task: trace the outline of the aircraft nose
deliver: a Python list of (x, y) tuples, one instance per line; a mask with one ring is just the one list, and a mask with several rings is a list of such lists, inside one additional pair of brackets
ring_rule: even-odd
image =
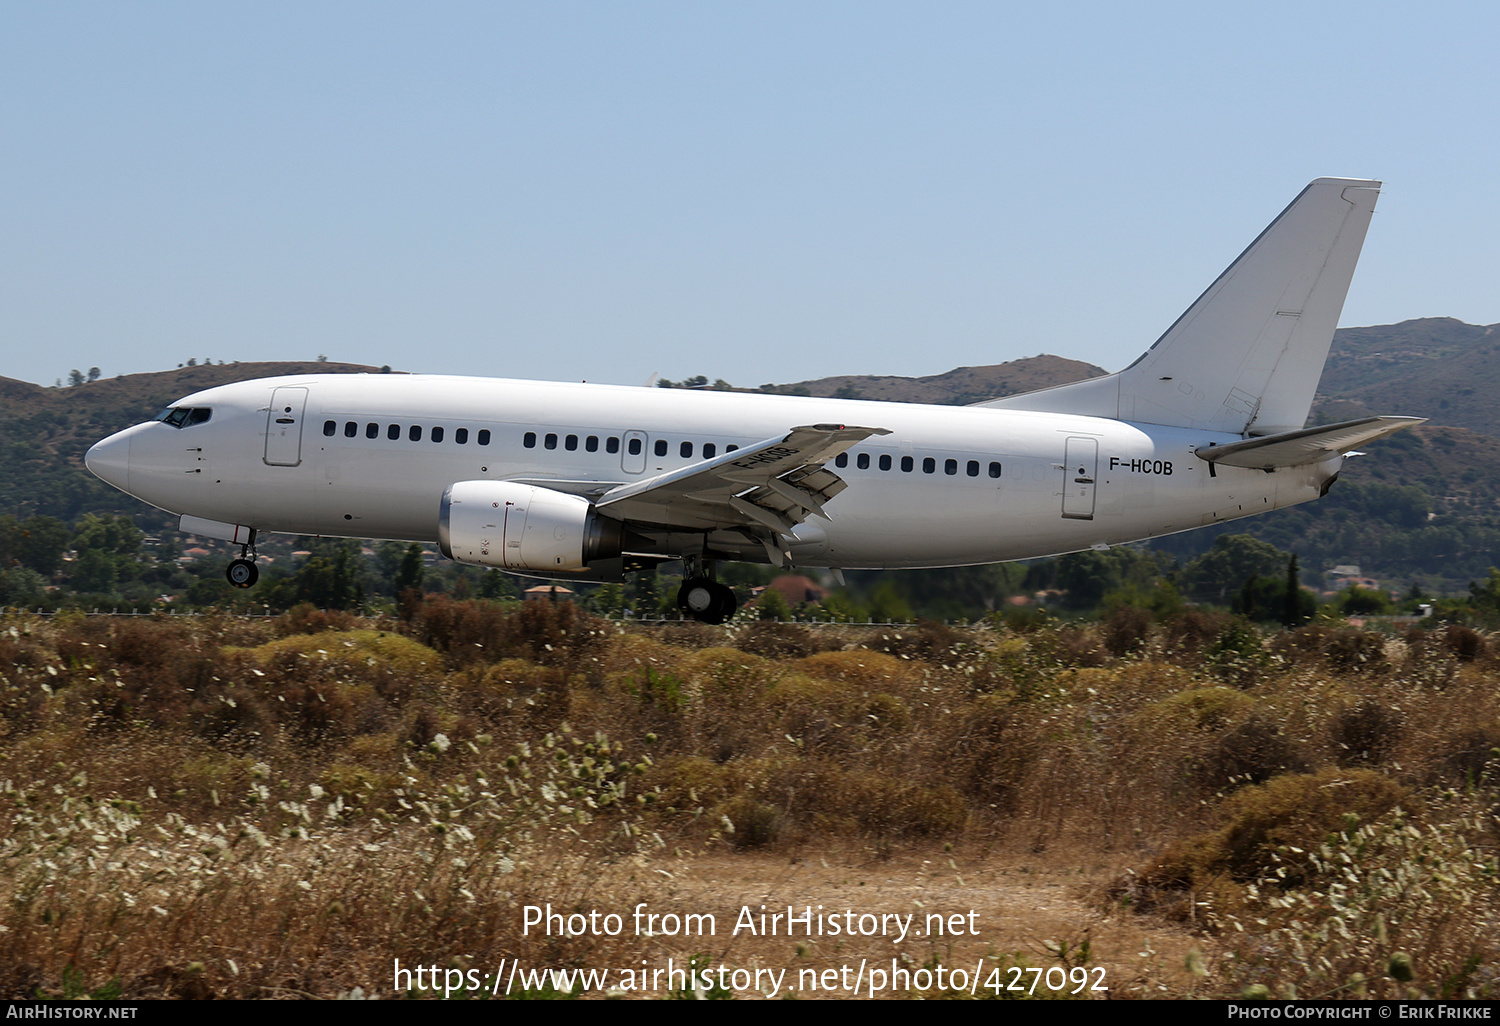
[(85, 455), (85, 464), (88, 470), (104, 481), (123, 491), (129, 491), (129, 462), (131, 442), (130, 432), (122, 431), (103, 439), (90, 448)]

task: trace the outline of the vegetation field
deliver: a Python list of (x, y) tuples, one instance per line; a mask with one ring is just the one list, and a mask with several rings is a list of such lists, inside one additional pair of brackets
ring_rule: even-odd
[[(403, 603), (402, 618), (295, 610), (275, 618), (7, 616), (0, 625), (0, 993), (8, 997), (586, 996), (853, 996), (837, 974), (886, 972), (878, 996), (1103, 998), (1178, 996), (1495, 996), (1500, 715), (1496, 657), (1487, 636), (1462, 625), (1380, 635), (1331, 618), (1272, 633), (1226, 614), (1118, 608), (1101, 622), (1065, 624), (1034, 614), (969, 627), (805, 625), (742, 618), (726, 626), (621, 626), (568, 605), (428, 598)], [(787, 907), (850, 917), (841, 933), (729, 932), (738, 919)], [(863, 915), (943, 921), (945, 933), (854, 930)], [(632, 913), (716, 916), (713, 935), (662, 918), (643, 932)], [(559, 927), (525, 926), (528, 907), (556, 915)], [(607, 971), (607, 976), (526, 976), (542, 969)], [(591, 913), (619, 915), (622, 930), (587, 925)]]

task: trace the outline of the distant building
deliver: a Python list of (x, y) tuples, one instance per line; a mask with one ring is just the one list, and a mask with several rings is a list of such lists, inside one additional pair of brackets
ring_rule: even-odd
[(1346, 564), (1335, 566), (1325, 572), (1326, 584), (1325, 595), (1336, 593), (1352, 586), (1374, 591), (1380, 590), (1379, 579), (1363, 576), (1359, 565)]
[(572, 590), (560, 585), (540, 585), (525, 590), (523, 596), (525, 601), (572, 601), (574, 594)]
[(794, 609), (799, 605), (805, 604), (809, 605), (820, 604), (826, 596), (826, 591), (810, 578), (800, 575), (783, 575), (774, 579), (764, 587), (752, 589), (752, 595), (757, 597), (767, 589), (774, 590), (780, 594), (790, 607)]

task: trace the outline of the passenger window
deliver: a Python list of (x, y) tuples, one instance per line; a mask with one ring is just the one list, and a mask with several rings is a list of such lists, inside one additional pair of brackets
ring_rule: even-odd
[(848, 456), (847, 452), (839, 454), (835, 459), (835, 465), (840, 468), (844, 468), (848, 466)]
[(702, 452), (705, 459), (707, 459), (715, 457), (717, 453), (717, 447), (715, 443), (704, 443)]
[(477, 439), (477, 444), (481, 446), (489, 446), (491, 439), (491, 433), (489, 429), (482, 429), (478, 432)]
[(401, 433), (401, 428), (399, 424), (392, 424), (388, 426), (387, 435), (388, 439), (393, 440), (399, 440)]
[(931, 474), (935, 472), (936, 466), (936, 462), (934, 458), (929, 457), (924, 459), (922, 468), (924, 473)]
[(527, 448), (535, 448), (537, 443), (537, 433), (528, 431), (524, 434), (523, 441), (523, 445)]
[(870, 455), (867, 453), (860, 453), (857, 457), (856, 464), (858, 469), (865, 470), (869, 469), (870, 465)]
[(356, 422), (351, 421), (345, 423), (344, 430), (345, 437), (351, 438), (356, 437), (358, 430), (358, 426)]
[(642, 440), (638, 438), (633, 437), (629, 439), (628, 446), (629, 454), (634, 456), (642, 454)]
[(460, 428), (455, 430), (455, 442), (460, 445), (467, 444), (468, 440), (469, 429), (465, 428)]
[(408, 439), (414, 442), (421, 440), (423, 431), (422, 427), (418, 425), (412, 425), (408, 431)]
[(892, 457), (888, 454), (882, 454), (879, 458), (879, 469), (882, 471), (889, 471), (892, 467)]
[(944, 466), (944, 471), (946, 475), (956, 475), (958, 468), (958, 461), (955, 459), (946, 459)]
[(726, 447), (726, 453), (736, 451), (740, 448), (737, 444), (727, 444)]
[(570, 434), (565, 437), (564, 446), (567, 451), (576, 451), (578, 447), (578, 435)]
[(379, 424), (372, 422), (366, 425), (365, 435), (369, 439), (376, 439), (379, 435)]
[(655, 456), (662, 457), (666, 456), (668, 449), (668, 443), (663, 439), (658, 439), (654, 445)]
[(558, 443), (558, 436), (554, 433), (549, 433), (544, 436), (544, 448), (551, 450), (556, 450)]
[(992, 462), (989, 464), (988, 473), (990, 478), (995, 478), (997, 479), (1001, 477), (1001, 464), (998, 462)]
[(596, 452), (599, 447), (598, 437), (590, 435), (585, 440), (585, 449), (589, 452)]
[(680, 443), (679, 451), (682, 458), (691, 458), (694, 446), (691, 441), (684, 441)]
[(979, 474), (979, 462), (976, 460), (968, 460), (966, 466), (966, 471), (968, 476), (973, 477), (977, 477)]
[(325, 422), (323, 429), (323, 434), (330, 437), (335, 436), (337, 429), (337, 425), (335, 421), (330, 420)]
[(431, 436), (431, 441), (435, 443), (441, 443), (444, 437), (445, 429), (441, 426), (437, 426), (432, 429)]
[(910, 456), (902, 456), (900, 465), (902, 472), (911, 472), (914, 468), (914, 458)]
[(611, 436), (606, 439), (606, 451), (611, 454), (615, 454), (619, 452), (620, 446), (620, 439), (616, 436)]

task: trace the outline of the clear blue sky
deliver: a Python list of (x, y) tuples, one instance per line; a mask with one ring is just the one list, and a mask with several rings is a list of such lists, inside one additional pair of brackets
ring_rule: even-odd
[(163, 369), (185, 361), (330, 358), (421, 371), (639, 383), (702, 373), (747, 386), (840, 373), (925, 374), (1050, 352), (1119, 369), (1146, 347), (1308, 180), (1321, 175), (1383, 178), (1386, 184), (1342, 324), (1374, 324), (1432, 315), (1500, 322), (1500, 77), (1494, 70), (1500, 6), (1487, 3), (733, 3), (101, 3), (61, 1), (0, 6), (0, 375), (49, 384), (75, 367), (112, 374)]

